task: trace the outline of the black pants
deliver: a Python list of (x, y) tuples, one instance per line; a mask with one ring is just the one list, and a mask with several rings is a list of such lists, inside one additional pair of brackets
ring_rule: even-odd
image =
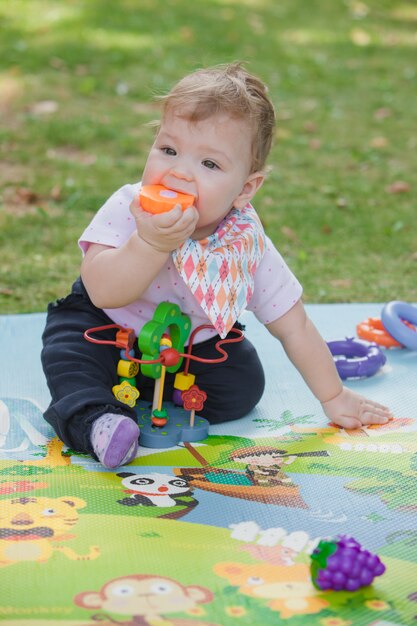
[[(115, 399), (111, 388), (118, 383), (117, 364), (120, 358), (120, 350), (113, 346), (93, 344), (84, 339), (83, 334), (86, 329), (113, 323), (111, 319), (101, 310), (93, 305), (80, 278), (74, 284), (70, 295), (49, 305), (46, 325), (43, 335), (42, 363), (52, 400), (44, 415), (62, 441), (74, 450), (94, 454), (90, 442), (90, 432), (93, 421), (106, 412), (118, 413), (136, 419), (136, 411)], [(245, 338), (240, 342), (225, 345), (229, 357), (224, 363), (210, 364), (191, 361), (189, 371), (196, 376), (196, 384), (207, 393), (207, 400), (200, 414), (212, 423), (218, 423), (243, 417), (259, 402), (264, 390), (264, 373), (258, 356), (252, 344)], [(220, 337), (217, 336), (193, 346), (193, 355), (205, 358), (218, 358), (219, 354), (213, 347)], [(153, 396), (154, 380), (146, 377), (139, 373), (136, 380), (142, 399), (152, 401)], [(171, 400), (175, 375), (167, 373), (164, 390), (164, 400)], [(115, 329), (100, 333), (101, 338), (114, 340)]]

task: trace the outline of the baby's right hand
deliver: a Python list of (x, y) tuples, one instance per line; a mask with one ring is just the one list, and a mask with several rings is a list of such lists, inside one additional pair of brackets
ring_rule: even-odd
[(195, 207), (189, 207), (183, 212), (179, 204), (171, 210), (160, 214), (152, 214), (143, 210), (140, 205), (139, 198), (135, 197), (130, 206), (130, 210), (136, 222), (137, 231), (139, 237), (158, 251), (167, 253), (171, 252), (177, 248), (188, 238), (192, 235), (196, 228), (199, 216)]

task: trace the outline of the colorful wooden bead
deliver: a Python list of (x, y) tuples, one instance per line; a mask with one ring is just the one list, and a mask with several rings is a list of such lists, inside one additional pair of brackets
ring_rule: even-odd
[(117, 368), (117, 372), (118, 376), (127, 378), (131, 378), (137, 375), (139, 370), (139, 366), (136, 362), (124, 360), (119, 360)]
[(126, 381), (124, 381), (118, 385), (112, 386), (112, 391), (116, 399), (132, 408), (134, 407), (138, 398), (140, 394), (137, 388), (131, 385)]
[(185, 372), (178, 372), (175, 377), (174, 384), (174, 388), (179, 390), (184, 391), (188, 390), (195, 382), (195, 375), (189, 373), (185, 375)]

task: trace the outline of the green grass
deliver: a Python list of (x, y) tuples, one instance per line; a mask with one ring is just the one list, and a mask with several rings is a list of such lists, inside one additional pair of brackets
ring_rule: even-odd
[[(65, 295), (79, 270), (80, 254), (75, 242), (94, 213), (117, 187), (140, 178), (153, 132), (146, 124), (158, 115), (153, 96), (167, 90), (179, 77), (197, 67), (241, 59), (268, 84), (278, 115), (277, 139), (270, 158), (271, 172), (255, 203), (269, 234), (303, 284), (305, 302), (417, 300), (417, 240), (415, 223), (417, 178), (417, 119), (416, 94), (417, 10), (415, 2), (394, 0), (193, 0), (120, 0), (116, 4), (100, 0), (0, 0), (0, 246), (1, 252), (0, 313), (43, 311), (50, 300)], [(400, 180), (407, 184), (402, 192), (392, 193), (389, 187)]]

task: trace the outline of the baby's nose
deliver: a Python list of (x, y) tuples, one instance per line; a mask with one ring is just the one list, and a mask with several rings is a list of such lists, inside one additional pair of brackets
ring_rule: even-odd
[(173, 176), (181, 180), (184, 180), (189, 182), (193, 179), (193, 175), (192, 174), (191, 169), (184, 164), (177, 164), (175, 168), (172, 171)]

